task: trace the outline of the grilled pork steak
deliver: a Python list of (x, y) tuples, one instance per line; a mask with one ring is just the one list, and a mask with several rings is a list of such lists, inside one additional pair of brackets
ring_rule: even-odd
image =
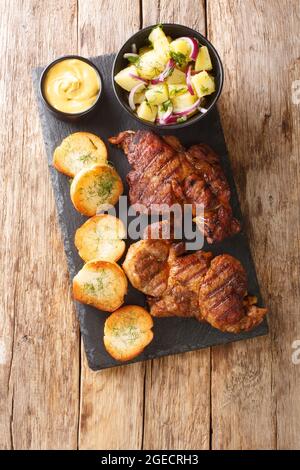
[(130, 190), (129, 195), (131, 204), (137, 206), (142, 205), (148, 210), (152, 204), (166, 204), (170, 206), (175, 203), (184, 204), (192, 204), (195, 212), (195, 204), (204, 204), (204, 233), (209, 243), (222, 240), (240, 231), (240, 224), (233, 216), (230, 204), (230, 190), (225, 176), (220, 164), (219, 158), (208, 146), (203, 144), (195, 145), (186, 151), (175, 136), (161, 137), (150, 131), (141, 130), (136, 132), (130, 131), (121, 132), (118, 136), (109, 138), (110, 143), (117, 145), (123, 149), (132, 168), (127, 177)]
[(150, 308), (150, 312), (153, 316), (162, 317), (176, 316), (183, 317), (194, 317), (200, 321), (206, 321), (214, 327), (227, 332), (236, 333), (250, 330), (261, 322), (267, 311), (254, 305), (256, 299), (247, 296), (247, 282), (245, 270), (238, 260), (228, 255), (220, 255), (213, 258), (212, 253), (199, 251), (183, 256), (177, 256), (172, 244), (168, 241), (162, 240), (142, 240), (130, 246), (123, 265), (124, 270), (133, 286), (146, 294)]

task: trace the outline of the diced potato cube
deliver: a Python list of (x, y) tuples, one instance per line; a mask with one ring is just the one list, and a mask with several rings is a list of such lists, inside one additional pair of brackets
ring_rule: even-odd
[(168, 88), (166, 84), (164, 83), (160, 83), (162, 84), (150, 85), (145, 94), (146, 99), (147, 99), (150, 104), (158, 105), (168, 100)]
[(173, 110), (175, 113), (180, 112), (190, 107), (196, 102), (198, 98), (196, 95), (192, 95), (188, 92), (185, 93), (180, 95), (178, 95), (171, 99), (173, 106)]
[(170, 43), (170, 50), (176, 53), (180, 53), (184, 55), (188, 58), (190, 54), (191, 50), (191, 47), (187, 40), (178, 38), (180, 39), (176, 39)]
[(166, 80), (168, 84), (181, 84), (186, 82), (186, 78), (185, 73), (181, 71), (177, 68), (175, 68), (172, 73)]
[(119, 72), (114, 78), (114, 79), (118, 85), (124, 89), (129, 92), (136, 85), (142, 82), (139, 80), (131, 76), (131, 74), (138, 75), (137, 69), (134, 65), (130, 65), (132, 66), (127, 67)]
[(135, 93), (134, 98), (134, 102), (135, 104), (139, 104), (142, 103), (142, 102), (145, 98), (145, 90), (141, 90), (143, 91), (137, 92)]
[(154, 48), (162, 47), (162, 46), (168, 49), (169, 47), (169, 43), (168, 39), (163, 30), (161, 26), (156, 26), (151, 32), (148, 38), (149, 40), (152, 44)]
[(152, 44), (154, 48), (154, 46), (156, 42), (163, 41), (167, 38), (161, 26), (159, 25), (157, 25), (157, 26), (153, 28), (149, 36), (148, 37), (149, 40)]
[(191, 82), (193, 87), (195, 90), (199, 98), (203, 97), (204, 96), (212, 94), (215, 90), (215, 85), (214, 78), (205, 71), (203, 71), (191, 77)]
[(145, 97), (145, 90), (141, 91), (139, 93), (135, 93), (134, 98), (134, 103), (136, 104), (140, 104), (144, 101)]
[(160, 74), (164, 70), (166, 61), (152, 49), (141, 56), (136, 64), (136, 66), (140, 76), (145, 79), (152, 79)]
[(212, 64), (209, 53), (208, 49), (206, 46), (202, 46), (199, 50), (195, 63), (195, 71), (212, 70)]
[(184, 93), (188, 91), (187, 85), (184, 83), (182, 84), (168, 84), (169, 96), (171, 98), (173, 98)]
[(163, 60), (167, 61), (169, 58), (169, 42), (161, 26), (156, 26), (151, 32), (148, 39), (152, 44), (154, 49), (158, 55), (158, 56), (162, 57)]
[(175, 40), (170, 43), (170, 54), (176, 61), (178, 65), (178, 66), (182, 66), (186, 64), (188, 62), (191, 50), (191, 46), (190, 45), (186, 40), (180, 38)]
[(154, 105), (150, 105), (145, 99), (140, 105), (137, 110), (137, 115), (142, 119), (147, 120), (145, 121), (155, 122), (156, 117), (158, 108)]

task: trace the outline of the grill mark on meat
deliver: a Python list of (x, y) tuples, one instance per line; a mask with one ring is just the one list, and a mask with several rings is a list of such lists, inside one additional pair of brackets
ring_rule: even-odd
[[(208, 288), (210, 292), (206, 292), (206, 297), (209, 298), (216, 298), (217, 294), (228, 288), (233, 289), (235, 288), (234, 284), (240, 286), (240, 290), (247, 290), (245, 289), (244, 288), (244, 283), (242, 278), (241, 277), (237, 277), (237, 273), (233, 273), (232, 275), (223, 279), (223, 283), (219, 283), (217, 288), (210, 288), (210, 286), (213, 286), (213, 281), (218, 278), (221, 280), (221, 276), (215, 275), (210, 277), (209, 281), (203, 283), (203, 291)], [(214, 306), (212, 303), (212, 308), (214, 308)]]
[[(172, 168), (170, 174), (172, 174), (176, 171), (178, 167), (170, 155), (170, 159), (165, 160), (164, 158), (161, 163), (160, 158), (155, 159), (150, 162), (146, 170), (141, 174), (139, 172), (139, 188), (140, 186), (139, 196), (138, 196), (141, 200), (144, 199), (145, 195), (149, 190), (149, 185), (151, 185), (151, 188), (156, 187), (156, 193), (158, 189), (163, 188), (163, 184), (165, 179), (164, 175), (161, 171), (165, 168), (170, 164), (174, 166), (174, 170)], [(155, 177), (152, 177), (154, 173)]]
[(247, 281), (244, 269), (238, 260), (229, 255), (219, 255), (213, 259), (212, 253), (198, 252), (183, 257), (177, 256), (170, 243), (160, 240), (144, 240), (132, 245), (128, 251), (123, 267), (133, 285), (144, 292), (147, 296), (151, 315), (159, 317), (173, 316), (186, 317), (195, 317), (200, 321), (204, 321), (221, 330), (234, 333), (251, 329), (260, 323), (267, 311), (254, 306), (247, 297)]
[[(169, 161), (164, 164), (162, 168), (157, 168), (157, 172), (158, 172), (157, 176), (154, 178), (155, 180), (156, 190), (154, 194), (157, 194), (158, 190), (162, 190), (160, 189), (165, 187), (164, 183), (168, 182), (168, 181), (173, 174), (178, 170), (178, 167), (174, 166), (174, 167), (170, 169), (169, 173), (166, 175), (163, 174), (161, 170), (166, 167), (173, 162)], [(139, 196), (142, 200), (146, 197), (147, 197), (149, 192), (151, 191), (153, 195), (152, 186), (153, 185), (149, 185), (145, 184)], [(150, 173), (150, 175), (147, 173), (142, 176), (140, 182), (146, 180), (144, 179), (149, 179), (153, 184), (153, 177)], [(153, 198), (152, 196), (150, 204), (153, 203)]]
[[(180, 269), (182, 270), (177, 270), (173, 273), (175, 277), (180, 278), (180, 281), (185, 283), (186, 284), (190, 284), (188, 283), (192, 280), (196, 280), (199, 278), (203, 277), (207, 270), (207, 267), (199, 267), (199, 265), (194, 265), (196, 266), (185, 266)], [(184, 276), (184, 273), (189, 273), (188, 275)]]
[[(150, 131), (139, 131), (132, 133), (126, 132), (121, 133), (118, 137), (110, 138), (110, 141), (123, 147), (128, 159), (136, 173), (127, 177), (130, 188), (130, 203), (143, 203), (148, 209), (151, 204), (164, 202), (171, 205), (175, 202), (196, 204), (203, 203), (207, 219), (203, 230), (208, 242), (220, 241), (226, 237), (237, 233), (240, 229), (239, 223), (233, 217), (229, 203), (230, 195), (229, 186), (221, 166), (219, 157), (205, 144), (200, 144), (192, 147), (186, 151), (177, 144), (169, 145), (164, 139)], [(173, 180), (176, 180), (179, 189), (174, 192)], [(184, 181), (193, 174), (196, 181), (191, 180)]]

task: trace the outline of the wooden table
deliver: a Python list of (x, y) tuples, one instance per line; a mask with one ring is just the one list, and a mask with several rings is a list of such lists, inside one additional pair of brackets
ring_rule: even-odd
[[(297, 0), (43, 0), (2, 0), (0, 4), (1, 98), (1, 278), (0, 369), (0, 447), (6, 449), (141, 449), (273, 449), (300, 448), (300, 367), (295, 349), (300, 339), (299, 282), (300, 275), (299, 218), (300, 167), (299, 160), (300, 122), (299, 118), (300, 86), (300, 7)], [(31, 79), (31, 69), (66, 53), (77, 53), (88, 56), (116, 51), (129, 36), (141, 27), (159, 22), (176, 22), (188, 25), (206, 34), (218, 49), (225, 67), (225, 85), (219, 107), (247, 228), (264, 298), (270, 309), (270, 336), (248, 341), (94, 373), (88, 369), (73, 305), (65, 257), (57, 221)]]

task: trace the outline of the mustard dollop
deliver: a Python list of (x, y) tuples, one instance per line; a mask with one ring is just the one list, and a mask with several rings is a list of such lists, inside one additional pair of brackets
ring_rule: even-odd
[(57, 110), (68, 113), (79, 113), (87, 110), (95, 103), (100, 91), (100, 79), (95, 69), (87, 63), (78, 59), (65, 59), (53, 65), (47, 73), (44, 82), (44, 94), (47, 101)]

